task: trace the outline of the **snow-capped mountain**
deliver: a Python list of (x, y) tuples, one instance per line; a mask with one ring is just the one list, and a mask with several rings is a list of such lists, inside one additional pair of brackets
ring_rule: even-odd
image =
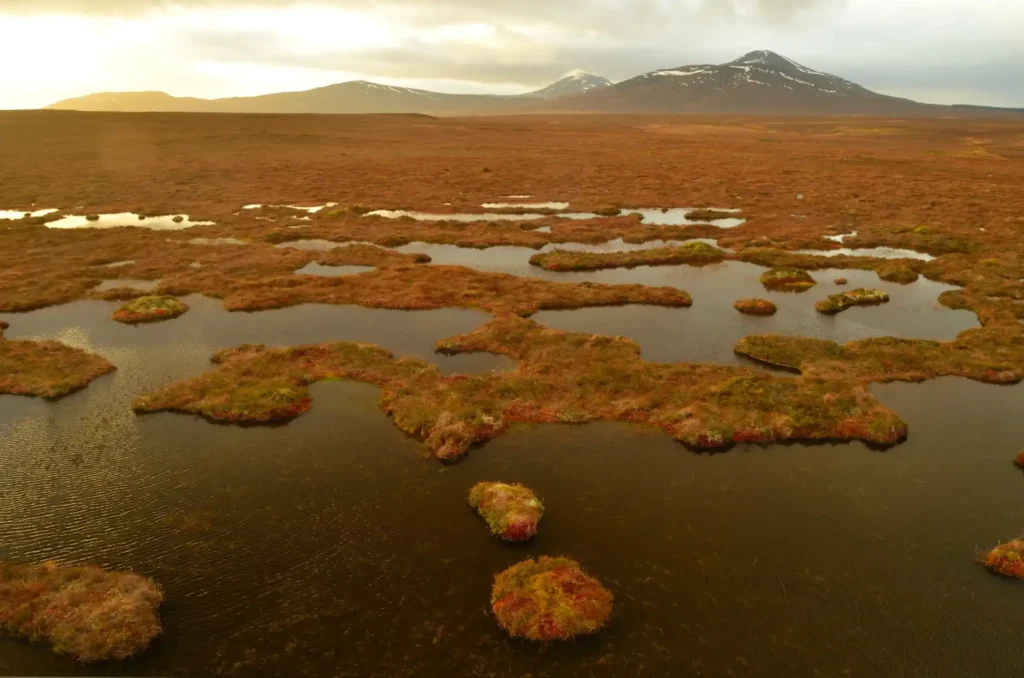
[(554, 83), (543, 89), (528, 94), (523, 96), (536, 97), (546, 99), (553, 99), (574, 94), (578, 94), (611, 86), (612, 82), (605, 78), (580, 70), (573, 70)]
[(933, 107), (903, 99), (879, 94), (837, 76), (811, 69), (783, 56), (767, 50), (757, 50), (723, 64), (699, 64), (652, 71), (601, 90), (559, 101), (561, 107), (591, 111), (661, 113), (848, 114), (886, 115), (922, 112)]

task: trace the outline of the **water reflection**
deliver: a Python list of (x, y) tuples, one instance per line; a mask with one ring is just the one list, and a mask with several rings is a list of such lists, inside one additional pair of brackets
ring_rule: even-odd
[(147, 280), (123, 278), (125, 279), (110, 279), (104, 280), (94, 288), (94, 291), (101, 292), (114, 289), (125, 288), (134, 289), (147, 292), (156, 290), (160, 283), (160, 280)]
[(374, 266), (346, 265), (323, 265), (316, 262), (312, 262), (295, 271), (296, 274), (303, 275), (307, 275), (333, 277), (339, 277), (359, 274), (375, 270)]
[(60, 211), (54, 208), (55, 209), (45, 209), (32, 211), (6, 210), (0, 210), (0, 220), (19, 220), (28, 217), (40, 217)]
[(170, 215), (150, 216), (140, 219), (140, 215), (133, 213), (118, 213), (114, 214), (100, 214), (98, 220), (90, 220), (86, 215), (69, 215), (45, 224), (47, 228), (62, 229), (95, 228), (100, 229), (122, 227), (136, 227), (154, 230), (182, 230), (198, 226), (213, 225), (214, 222), (204, 221), (192, 221), (185, 215)]
[[(796, 250), (795, 253), (827, 257), (842, 256), (872, 257), (886, 259), (898, 259), (902, 258), (926, 261), (933, 261), (936, 257), (915, 250), (885, 247), (877, 247), (873, 248), (844, 248), (825, 250)], [(843, 236), (834, 236), (838, 238)]]

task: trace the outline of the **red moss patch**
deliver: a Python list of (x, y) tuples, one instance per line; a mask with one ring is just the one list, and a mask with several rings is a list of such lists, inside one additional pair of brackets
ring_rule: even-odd
[(1019, 579), (1024, 579), (1024, 539), (1018, 539), (996, 546), (984, 557), (984, 565), (990, 570), (1004, 576)]
[(50, 644), (55, 652), (69, 655), (83, 662), (123, 659), (142, 652), (161, 631), (158, 609), (163, 597), (160, 587), (150, 579), (133, 573), (106, 571), (94, 566), (62, 567), (53, 563), (22, 565), (0, 562), (0, 628), (11, 635)]
[(189, 310), (188, 305), (173, 296), (143, 296), (125, 303), (112, 316), (115, 321), (127, 324), (156, 322), (176, 318)]
[(536, 535), (538, 523), (544, 512), (544, 507), (533, 491), (520, 484), (513, 484), (497, 482), (480, 482), (471, 489), (469, 496), (469, 503), (487, 522), (494, 535), (511, 542), (525, 541)]
[(1016, 456), (1015, 461), (1016, 465), (1024, 469), (1024, 449)]
[(542, 556), (535, 561), (531, 559), (514, 565), (496, 576), (491, 595), (492, 608), (500, 626), (513, 636), (541, 642), (569, 639), (576, 636), (595, 633), (604, 627), (612, 611), (613, 595), (596, 580), (588, 575), (576, 561), (566, 558)]
[(23, 395), (57, 399), (84, 388), (92, 381), (114, 370), (114, 366), (103, 358), (54, 341), (5, 340), (0, 329), (0, 394)]
[(767, 316), (774, 315), (777, 311), (777, 307), (773, 302), (763, 299), (753, 298), (751, 299), (743, 299), (737, 300), (734, 304), (734, 308), (739, 312), (750, 315)]
[(801, 292), (808, 290), (816, 284), (815, 280), (804, 269), (788, 268), (772, 268), (762, 274), (760, 281), (766, 289), (778, 291)]

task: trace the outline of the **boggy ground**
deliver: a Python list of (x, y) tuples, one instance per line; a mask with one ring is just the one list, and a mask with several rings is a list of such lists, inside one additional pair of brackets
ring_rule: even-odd
[(343, 342), (286, 348), (246, 346), (217, 353), (212, 360), (219, 366), (208, 373), (137, 398), (133, 407), (140, 412), (168, 410), (196, 413), (214, 420), (247, 423), (287, 420), (307, 411), (312, 403), (306, 385), (320, 380), (347, 379), (375, 384), (382, 389), (381, 405), (401, 430), (423, 439), (440, 460), (455, 460), (474, 444), (493, 438), (517, 423), (580, 423), (599, 419), (653, 425), (692, 447), (714, 449), (740, 442), (770, 442), (790, 440), (860, 440), (884, 445), (899, 442), (906, 436), (906, 425), (859, 384), (810, 377), (797, 379), (770, 376), (747, 368), (680, 363), (666, 364), (643, 361), (638, 344), (626, 339), (551, 330), (509, 313), (468, 334), (439, 342), (438, 350), (450, 353), (483, 351), (507, 355), (519, 361), (512, 372), (470, 376), (445, 376), (427, 362), (406, 358), (396, 360), (390, 353), (375, 346)]
[(6, 340), (3, 335), (6, 324), (0, 321), (0, 394), (23, 395), (57, 399), (83, 388), (96, 379), (112, 371), (116, 368), (104, 358), (52, 341)]

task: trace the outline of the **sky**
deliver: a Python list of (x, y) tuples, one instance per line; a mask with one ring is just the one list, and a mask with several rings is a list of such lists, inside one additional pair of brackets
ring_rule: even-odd
[(0, 109), (41, 107), (65, 98), (106, 91), (163, 91), (174, 95), (210, 98), (302, 90), (353, 79), (448, 92), (516, 94), (541, 88), (576, 68), (619, 81), (653, 70), (703, 63), (723, 63), (755, 49), (770, 49), (817, 70), (833, 73), (876, 91), (932, 103), (962, 103), (1024, 107), (1024, 0), (30, 0), (0, 0)]

